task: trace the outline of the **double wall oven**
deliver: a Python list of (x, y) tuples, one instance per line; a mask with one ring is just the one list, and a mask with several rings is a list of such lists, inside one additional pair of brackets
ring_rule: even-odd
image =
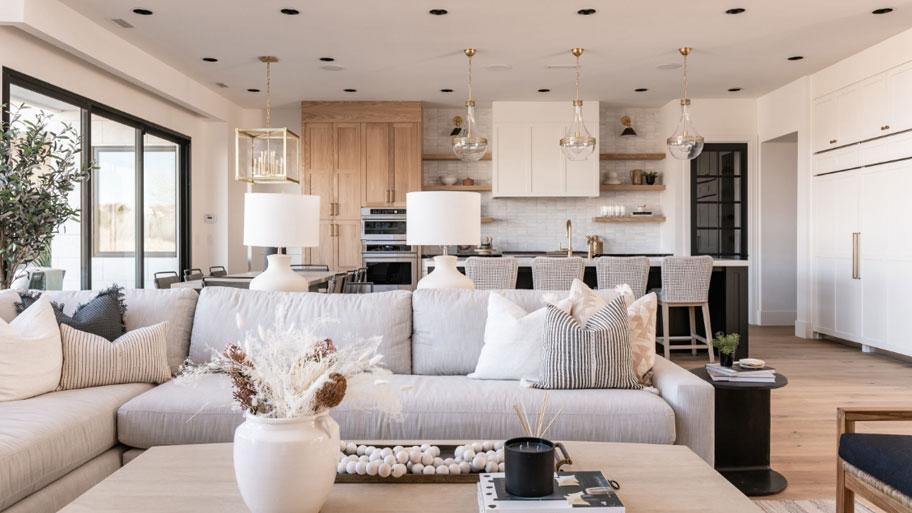
[(399, 208), (361, 208), (361, 236), (363, 265), (366, 269), (366, 281), (374, 283), (374, 290), (379, 291), (403, 289), (410, 290), (417, 284), (419, 271), (419, 256), (417, 250), (406, 243), (406, 210)]

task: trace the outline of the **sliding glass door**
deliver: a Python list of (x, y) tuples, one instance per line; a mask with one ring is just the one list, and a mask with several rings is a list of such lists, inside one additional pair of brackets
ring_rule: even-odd
[[(95, 166), (90, 178), (72, 195), (71, 204), (81, 212), (78, 220), (69, 221), (61, 227), (40, 267), (64, 271), (64, 281), (52, 288), (76, 289), (85, 288), (100, 289), (116, 284), (127, 288), (154, 287), (154, 274), (163, 271), (180, 273), (190, 262), (190, 201), (190, 139), (176, 132), (3, 67), (3, 104), (26, 104), (29, 117), (44, 112), (53, 115), (53, 123), (69, 123), (78, 128), (83, 139), (82, 164)], [(4, 112), (4, 119), (9, 120), (9, 114)]]

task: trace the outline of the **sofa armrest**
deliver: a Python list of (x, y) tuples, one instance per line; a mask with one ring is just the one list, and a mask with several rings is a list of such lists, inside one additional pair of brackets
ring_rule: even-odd
[(671, 407), (675, 413), (676, 445), (686, 445), (712, 466), (714, 462), (714, 426), (715, 400), (713, 386), (685, 369), (657, 355), (653, 371), (653, 382), (662, 397)]

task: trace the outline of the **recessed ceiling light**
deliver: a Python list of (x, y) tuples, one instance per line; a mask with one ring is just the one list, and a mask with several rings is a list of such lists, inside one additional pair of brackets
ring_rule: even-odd
[(137, 8), (132, 10), (132, 12), (138, 15), (148, 16), (153, 14), (153, 11), (152, 11), (148, 9), (141, 8)]
[(537, 90), (537, 92), (542, 93), (547, 93), (551, 91), (549, 88), (541, 88)]
[(662, 70), (674, 70), (679, 69), (683, 66), (679, 63), (668, 63), (666, 64), (662, 64), (657, 66), (657, 69)]
[(746, 9), (742, 8), (733, 8), (725, 11), (725, 13), (731, 15), (735, 15), (740, 14), (746, 12)]
[(878, 15), (883, 14), (887, 14), (893, 12), (893, 8), (879, 8), (872, 11), (872, 14)]
[(787, 60), (792, 61), (797, 61), (802, 60), (805, 58), (802, 56), (798, 55), (796, 56), (792, 56), (787, 58)]
[(448, 14), (448, 11), (445, 9), (432, 9), (428, 11), (430, 15), (438, 16), (442, 16)]
[(216, 85), (221, 88), (227, 88), (230, 87), (226, 84), (222, 82), (217, 82)]
[(738, 92), (742, 90), (742, 89), (743, 88), (739, 87), (728, 88), (728, 92)]
[(350, 88), (346, 88), (342, 90), (345, 92), (350, 93), (358, 92), (357, 91), (357, 89)]
[(648, 88), (637, 88), (633, 91), (638, 92), (647, 92), (648, 90)]
[(320, 67), (320, 69), (327, 71), (341, 71), (345, 69), (343, 66), (331, 64), (329, 65), (325, 65)]
[(488, 70), (491, 71), (508, 71), (512, 69), (512, 66), (507, 64), (492, 64), (484, 67)]
[(445, 93), (452, 93), (453, 91), (453, 89), (448, 88), (447, 88), (440, 89), (440, 92)]
[(110, 20), (114, 23), (123, 28), (127, 29), (134, 28), (134, 26), (125, 20), (121, 18), (117, 18)]
[(202, 60), (206, 62), (215, 63), (213, 62), (218, 62), (218, 59), (213, 57), (203, 57)]
[(300, 14), (300, 11), (296, 9), (292, 8), (284, 8), (280, 10), (281, 13), (287, 15), (296, 15)]
[(248, 88), (247, 91), (252, 93), (256, 93), (260, 92), (260, 89), (256, 88)]
[(587, 16), (595, 14), (597, 12), (596, 9), (589, 8), (585, 8), (583, 9), (579, 9), (577, 12), (578, 15)]
[(335, 60), (335, 58), (331, 57), (320, 57), (319, 60), (323, 62), (334, 62)]

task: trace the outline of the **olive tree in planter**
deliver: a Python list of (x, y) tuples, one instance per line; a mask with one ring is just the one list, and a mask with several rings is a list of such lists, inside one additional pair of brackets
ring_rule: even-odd
[(37, 260), (48, 251), (52, 239), (64, 222), (78, 217), (79, 211), (70, 206), (68, 197), (88, 175), (92, 166), (83, 167), (80, 158), (81, 138), (75, 128), (66, 124), (56, 130), (52, 127), (51, 116), (41, 111), (31, 117), (23, 115), (27, 106), (9, 110), (9, 122), (0, 123), (0, 289), (10, 288), (17, 271)]

